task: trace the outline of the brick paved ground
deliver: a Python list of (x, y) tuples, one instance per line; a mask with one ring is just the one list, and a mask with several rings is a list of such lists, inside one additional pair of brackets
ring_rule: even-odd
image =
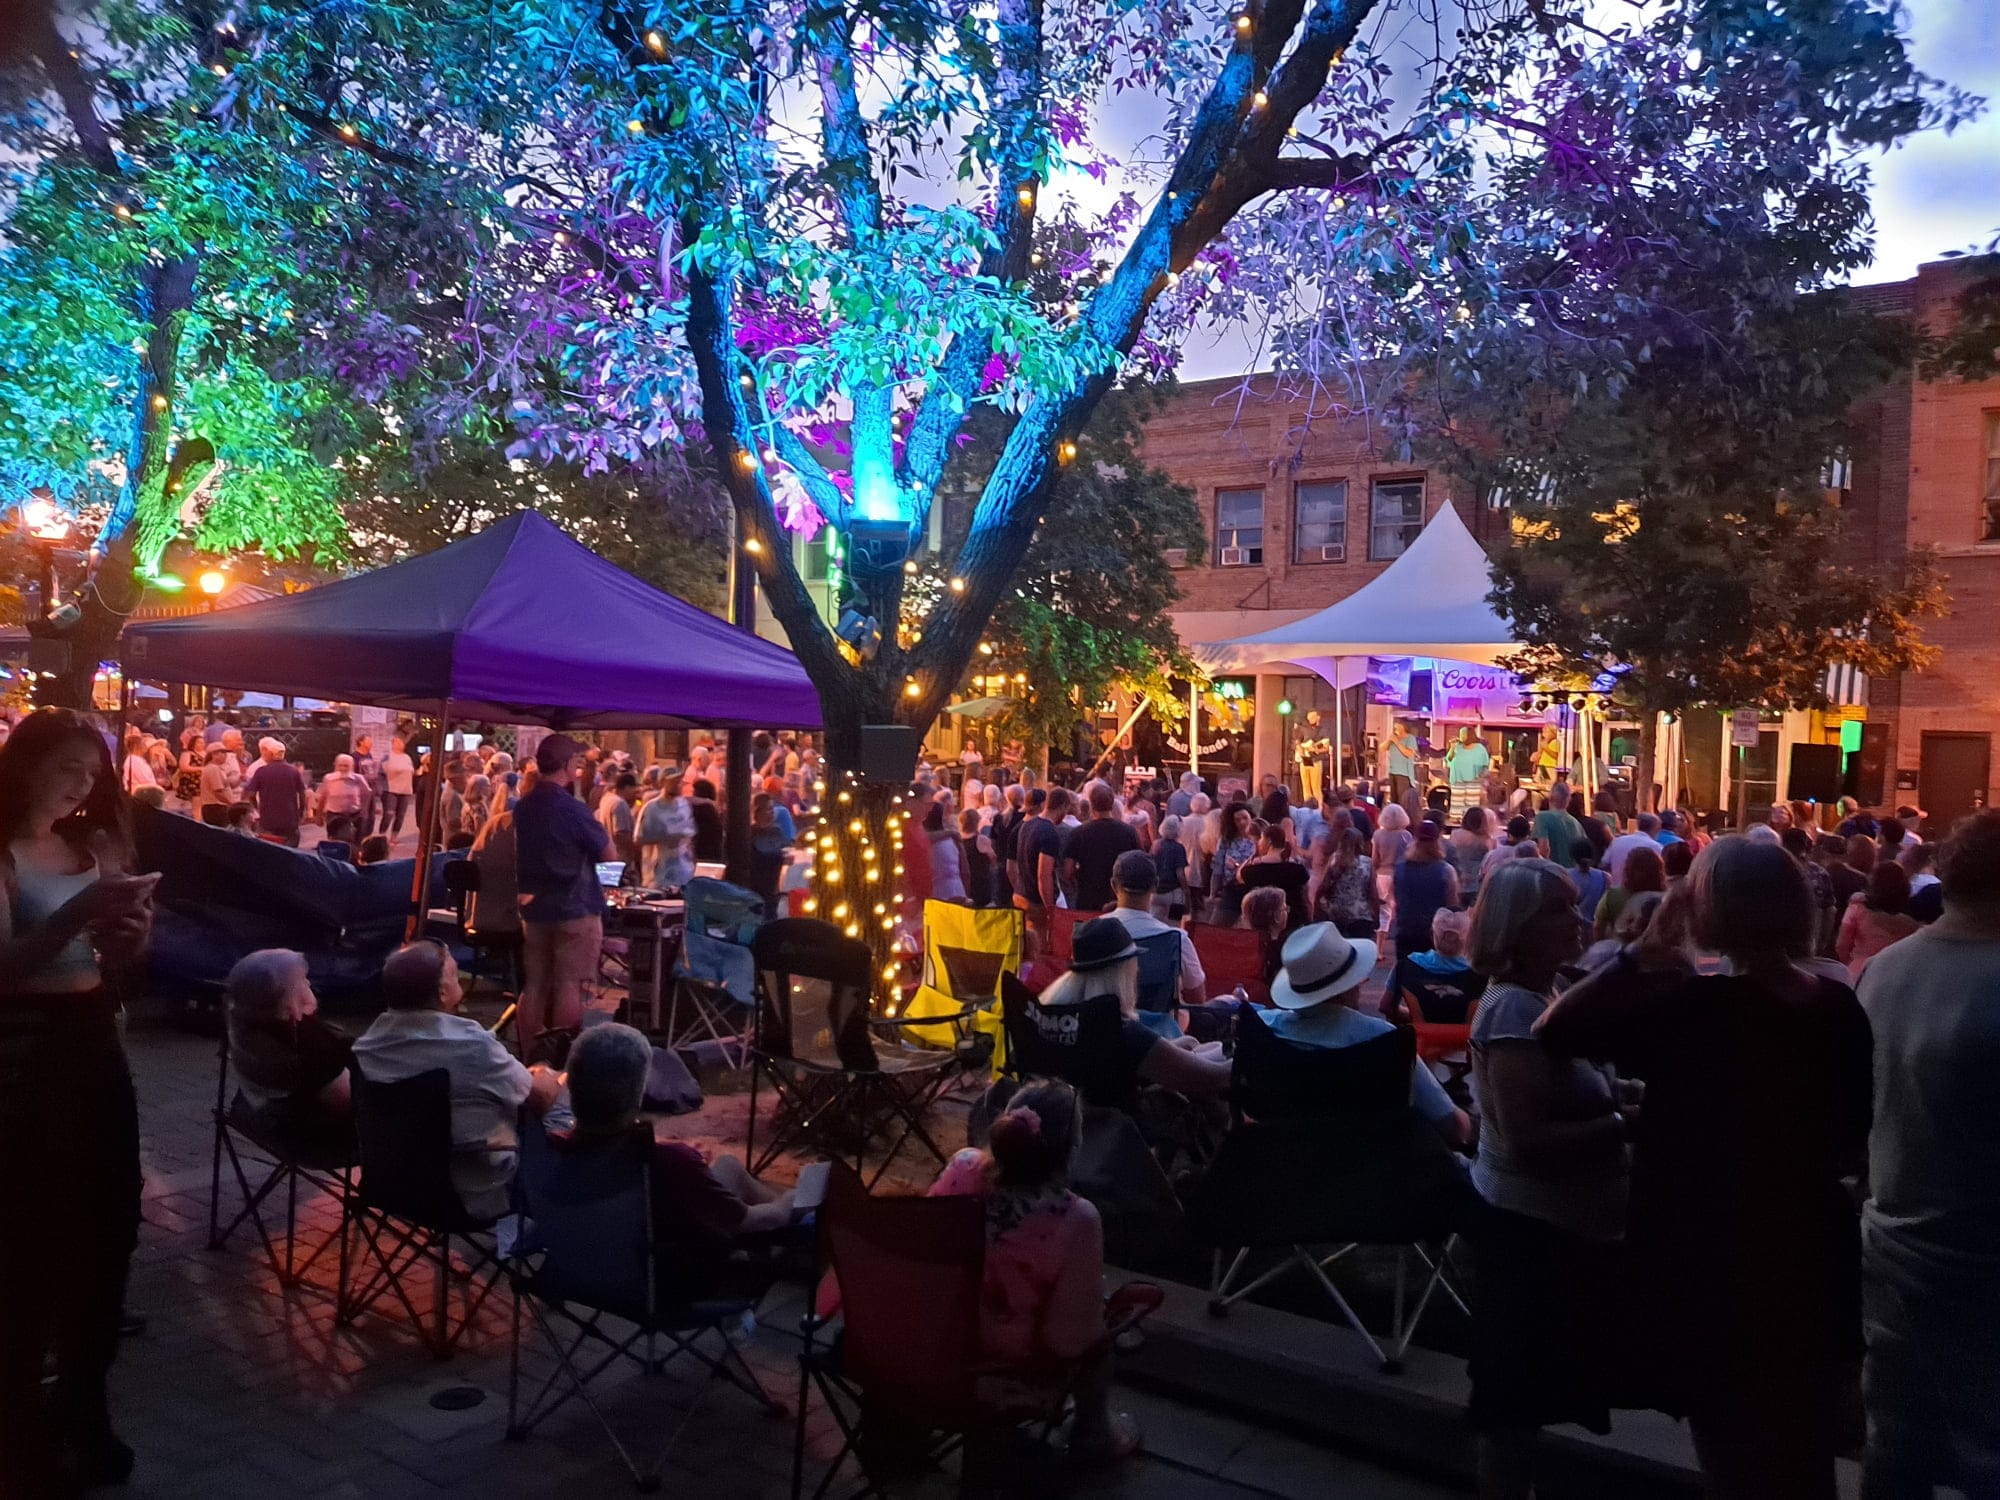
[[(588, 1413), (574, 1403), (523, 1444), (505, 1442), (508, 1305), (496, 1296), (466, 1348), (447, 1364), (433, 1362), (407, 1330), (371, 1315), (349, 1330), (333, 1328), (330, 1262), (297, 1291), (280, 1289), (250, 1237), (216, 1254), (205, 1249), (214, 1043), (156, 1021), (140, 1021), (129, 1036), (144, 1126), (148, 1195), (129, 1302), (150, 1321), (145, 1335), (127, 1343), (113, 1389), (122, 1432), (141, 1454), (131, 1494), (154, 1500), (265, 1496), (338, 1500), (627, 1494), (629, 1482)], [(1262, 1495), (1427, 1500), (1447, 1492), (1237, 1421), (1125, 1391), (1120, 1404), (1140, 1415), (1148, 1453), (1113, 1473), (1078, 1478), (1073, 1493), (1094, 1497), (1165, 1496), (1195, 1500)], [(682, 1373), (621, 1379), (604, 1400), (617, 1425), (648, 1456), (679, 1426), (664, 1489), (724, 1500), (788, 1492), (792, 1424), (763, 1414), (736, 1390)], [(788, 1402), (796, 1400), (795, 1296), (770, 1303), (751, 1350), (752, 1363)], [(484, 1401), (462, 1413), (434, 1409), (428, 1399), (440, 1389), (471, 1386)], [(808, 1420), (814, 1451), (825, 1453), (830, 1425), (815, 1404)], [(322, 1234), (331, 1225), (330, 1204), (314, 1202), (301, 1217)], [(953, 1486), (935, 1478), (909, 1493), (946, 1496)], [(546, 1372), (547, 1356), (530, 1344), (529, 1372)]]

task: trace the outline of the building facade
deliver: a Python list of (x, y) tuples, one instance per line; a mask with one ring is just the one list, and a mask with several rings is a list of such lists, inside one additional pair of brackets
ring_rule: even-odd
[[(1974, 806), (1992, 806), (2000, 785), (1993, 740), (2000, 731), (2000, 380), (1933, 379), (1913, 370), (1857, 409), (1852, 487), (1844, 501), (1857, 560), (1870, 559), (1893, 571), (1905, 565), (1914, 549), (1930, 549), (1947, 595), (1947, 615), (1925, 623), (1924, 634), (1940, 651), (1939, 661), (1922, 671), (1870, 682), (1856, 794), (1879, 805), (1912, 804), (1924, 809), (1937, 832)], [(1926, 263), (1910, 281), (1854, 290), (1885, 315), (1908, 317), (1933, 335), (1945, 332), (1959, 315), (1959, 298), (1978, 278), (2000, 276), (2000, 265), (1991, 260)]]

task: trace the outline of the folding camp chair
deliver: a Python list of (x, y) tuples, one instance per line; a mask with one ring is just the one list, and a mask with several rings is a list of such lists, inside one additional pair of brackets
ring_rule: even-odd
[[(954, 1076), (984, 1060), (984, 1042), (969, 1038), (952, 1051), (908, 1044), (910, 1031), (938, 1024), (906, 1018), (870, 1019), (873, 962), (866, 944), (815, 918), (788, 918), (764, 924), (753, 947), (760, 984), (752, 1054), (752, 1094), (746, 1154), (753, 1173), (762, 1173), (781, 1151), (803, 1147), (861, 1166), (869, 1152), (884, 1143), (887, 1151), (869, 1182), (877, 1181), (912, 1137), (943, 1164), (947, 1158), (923, 1123), (924, 1114)], [(766, 1079), (777, 1097), (770, 1140), (760, 1156), (755, 1148), (760, 1082)]]
[(1140, 1019), (1152, 1029), (1171, 1041), (1183, 1034), (1178, 1018), (1182, 953), (1180, 932), (1157, 933), (1135, 941), (1139, 951), (1139, 979), (1138, 1010)]
[[(935, 1466), (960, 1451), (965, 1465), (960, 1494), (977, 1492), (981, 1460), (1001, 1449), (1000, 1440), (1024, 1425), (1035, 1424), (1044, 1443), (1054, 1434), (1083, 1361), (1055, 1362), (1034, 1372), (1009, 1371), (1002, 1402), (980, 1378), (993, 1372), (982, 1363), (979, 1334), (986, 1245), (985, 1209), (976, 1197), (871, 1197), (855, 1175), (836, 1164), (817, 1220), (822, 1259), (840, 1293), (838, 1337), (821, 1340), (819, 1319), (807, 1319), (794, 1443), (793, 1500), (804, 1492), (804, 1452), (810, 1390), (817, 1387), (843, 1443), (812, 1495), (823, 1500), (851, 1457), (862, 1469), (863, 1482), (852, 1496), (888, 1496), (880, 1466), (870, 1466), (877, 1426), (918, 1437), (922, 1459)], [(1164, 1297), (1158, 1286), (1131, 1282), (1107, 1298), (1105, 1340), (1113, 1340), (1159, 1306)]]
[[(495, 1220), (478, 1218), (466, 1212), (451, 1179), (452, 1139), (449, 1071), (440, 1067), (396, 1082), (371, 1083), (356, 1065), (352, 1072), (361, 1179), (350, 1197), (349, 1223), (361, 1246), (360, 1267), (354, 1267), (349, 1234), (341, 1235), (341, 1272), (336, 1324), (350, 1324), (390, 1292), (438, 1359), (448, 1358), (503, 1274), (490, 1239)], [(409, 1274), (427, 1262), (433, 1276), (433, 1302), (428, 1318), (418, 1310), (405, 1283)], [(463, 1283), (462, 1311), (454, 1321), (451, 1297), (455, 1283)], [(461, 1253), (462, 1266), (454, 1258), (454, 1244)]]
[[(1214, 1250), (1210, 1313), (1220, 1317), (1235, 1303), (1288, 1271), (1302, 1270), (1316, 1280), (1388, 1373), (1396, 1373), (1421, 1317), (1440, 1288), (1463, 1312), (1466, 1305), (1447, 1275), (1451, 1251), (1475, 1204), (1469, 1182), (1439, 1137), (1410, 1107), (1414, 1057), (1414, 1036), (1400, 1029), (1342, 1049), (1300, 1046), (1274, 1035), (1249, 1005), (1240, 1006), (1231, 1098), (1232, 1125), (1189, 1207), (1197, 1236)], [(1326, 1272), (1364, 1243), (1397, 1247), (1393, 1314), (1386, 1350)], [(1248, 1281), (1238, 1281), (1256, 1250), (1277, 1250), (1275, 1262)], [(1425, 1271), (1413, 1304), (1408, 1298), (1407, 1267), (1413, 1253)]]
[(503, 992), (518, 995), (523, 985), (523, 936), (518, 927), (512, 930), (485, 931), (475, 923), (476, 899), (481, 889), (482, 873), (480, 867), (468, 858), (449, 862), (443, 866), (443, 883), (457, 920), (457, 946), (462, 945), (468, 950), (467, 979), (474, 984), (486, 971), (487, 960), (498, 957), (502, 964), (497, 977), (512, 985)]
[(1078, 926), (1103, 914), (1095, 912), (1085, 912), (1059, 907), (1048, 910), (1048, 957), (1060, 972), (1066, 972), (1072, 959), (1074, 931)]
[(1264, 976), (1264, 957), (1262, 936), (1254, 930), (1197, 923), (1189, 926), (1188, 931), (1204, 971), (1206, 998), (1214, 999), (1229, 996), (1239, 985), (1253, 1002), (1266, 1005), (1269, 1000), (1268, 983)]
[[(653, 1374), (684, 1354), (747, 1393), (774, 1416), (785, 1408), (765, 1390), (732, 1336), (754, 1312), (763, 1294), (708, 1297), (662, 1284), (651, 1194), (651, 1127), (641, 1126), (626, 1137), (581, 1147), (551, 1143), (537, 1121), (524, 1119), (514, 1200), (527, 1221), (508, 1264), (514, 1298), (506, 1437), (519, 1442), (575, 1397), (590, 1408), (641, 1492), (655, 1492), (668, 1454), (699, 1408), (699, 1395), (680, 1416), (652, 1468), (642, 1469), (590, 1391), (591, 1383), (626, 1360)], [(523, 1308), (548, 1341), (557, 1365), (524, 1409), (520, 1398)], [(700, 1346), (711, 1336), (721, 1345), (716, 1353)]]
[[(214, 1131), (207, 1248), (220, 1251), (247, 1220), (256, 1230), (277, 1280), (284, 1286), (297, 1286), (329, 1246), (345, 1235), (355, 1155), (353, 1132), (301, 1132), (282, 1115), (254, 1108), (239, 1090), (230, 1092), (230, 1037), (225, 1025), (218, 1048), (218, 1082), (212, 1114)], [(301, 1260), (297, 1251), (297, 1216), (300, 1183), (327, 1194), (340, 1203), (341, 1223)], [(227, 1158), (241, 1195), (241, 1207), (225, 1226), (221, 1221), (222, 1164)], [(264, 1206), (281, 1187), (284, 1197), (283, 1255), (264, 1217)], [(262, 1172), (253, 1186), (252, 1168)]]
[(1024, 914), (1014, 909), (975, 909), (938, 901), (927, 901), (923, 908), (924, 952), (922, 983), (900, 1014), (905, 1021), (933, 1023), (920, 1027), (913, 1024), (906, 1035), (913, 1044), (957, 1047), (974, 1033), (989, 1037), (996, 1056), (1005, 1048), (997, 1001), (1002, 974), (1020, 974), (1024, 953)]
[(1470, 1034), (1481, 1001), (1477, 996), (1471, 1000), (1462, 1023), (1431, 1022), (1426, 1017), (1426, 1003), (1423, 986), (1412, 986), (1402, 991), (1419, 1058), (1428, 1066), (1443, 1062), (1455, 1075), (1461, 1077), (1470, 1070)]
[(1002, 1002), (1008, 1037), (1007, 1070), (1016, 1077), (1052, 1077), (1072, 1084), (1087, 1104), (1131, 1113), (1137, 1105), (1138, 1078), (1122, 1044), (1123, 1025), (1118, 1000), (1112, 995), (1099, 996), (1075, 1005), (1044, 1007), (1026, 985), (1010, 974), (1002, 979)]
[(750, 947), (765, 916), (765, 903), (753, 891), (707, 876), (690, 878), (683, 892), (685, 923), (679, 956), (673, 972), (673, 999), (668, 1028), (668, 1046), (678, 1048), (707, 1039), (741, 1056), (756, 1009), (756, 970)]

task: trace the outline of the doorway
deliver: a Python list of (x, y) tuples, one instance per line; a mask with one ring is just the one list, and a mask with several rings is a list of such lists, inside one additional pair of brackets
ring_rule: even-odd
[(1980, 732), (1926, 732), (1921, 737), (1919, 794), (1926, 814), (1924, 834), (1927, 839), (1941, 838), (1958, 818), (1985, 805), (1990, 773), (1991, 736)]

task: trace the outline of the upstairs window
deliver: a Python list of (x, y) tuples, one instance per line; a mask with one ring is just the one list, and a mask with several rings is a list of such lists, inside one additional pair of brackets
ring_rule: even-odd
[(1337, 562), (1345, 560), (1346, 511), (1347, 486), (1344, 481), (1299, 483), (1295, 491), (1295, 561), (1302, 563)]
[(1422, 530), (1424, 518), (1424, 481), (1420, 479), (1374, 481), (1371, 501), (1370, 559), (1385, 561), (1401, 556)]
[(1227, 489), (1216, 491), (1216, 524), (1218, 565), (1223, 566), (1260, 566), (1263, 562), (1263, 493), (1261, 489)]
[(1980, 521), (1980, 541), (1985, 542), (2000, 542), (2000, 411), (1989, 411), (1984, 414), (1984, 441), (1983, 488)]

